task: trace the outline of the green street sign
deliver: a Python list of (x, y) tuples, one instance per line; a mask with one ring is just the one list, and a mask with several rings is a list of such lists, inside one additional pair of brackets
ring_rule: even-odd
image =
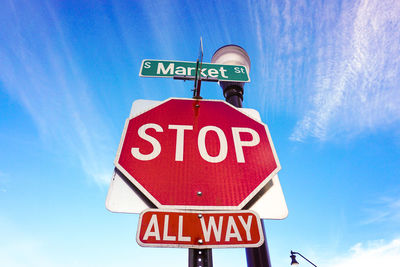
[[(196, 62), (177, 61), (159, 60), (146, 60), (148, 59), (142, 61), (142, 64), (139, 75), (142, 77), (159, 77), (190, 76), (195, 76), (196, 72)], [(200, 73), (201, 78), (210, 78), (217, 79), (220, 81), (245, 82), (250, 82), (250, 79), (246, 69), (244, 66), (234, 65), (226, 65), (207, 63), (202, 63)]]

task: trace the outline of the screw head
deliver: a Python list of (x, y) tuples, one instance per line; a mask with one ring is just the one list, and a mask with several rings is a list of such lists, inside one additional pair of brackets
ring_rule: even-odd
[(203, 244), (203, 240), (201, 239), (199, 239), (198, 242), (199, 244)]
[(198, 218), (202, 218), (204, 216), (202, 214), (198, 214)]
[(202, 192), (200, 191), (198, 191), (197, 194), (198, 196), (202, 196)]

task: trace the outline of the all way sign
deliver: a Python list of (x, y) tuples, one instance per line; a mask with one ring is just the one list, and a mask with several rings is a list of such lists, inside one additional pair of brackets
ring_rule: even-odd
[[(159, 60), (149, 60), (145, 59), (147, 60), (143, 60), (139, 75), (143, 77), (163, 77), (186, 76), (195, 76), (196, 72), (196, 62), (177, 61)], [(251, 82), (247, 71), (244, 66), (234, 65), (226, 65), (207, 63), (202, 63), (200, 71), (200, 76), (204, 78), (212, 78), (217, 79), (220, 81), (247, 82)]]
[(152, 209), (144, 212), (140, 215), (137, 234), (137, 241), (139, 245), (147, 247), (169, 247), (192, 248), (219, 248), (246, 247), (260, 247), (264, 241), (264, 238), (261, 226), (261, 222), (257, 214), (251, 211), (188, 211), (166, 210)]

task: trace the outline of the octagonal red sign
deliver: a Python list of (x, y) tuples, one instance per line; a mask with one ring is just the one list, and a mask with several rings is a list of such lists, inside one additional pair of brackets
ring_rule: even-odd
[(252, 199), (280, 169), (280, 166), (267, 126), (249, 117), (233, 106), (223, 101), (211, 100), (177, 99), (172, 97), (153, 108), (126, 121), (123, 133), (115, 161), (115, 166), (151, 201), (160, 208), (219, 209), (240, 209)]

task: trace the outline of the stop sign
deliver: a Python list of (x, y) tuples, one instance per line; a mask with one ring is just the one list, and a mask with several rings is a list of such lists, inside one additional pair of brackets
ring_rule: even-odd
[(223, 101), (211, 100), (177, 99), (172, 97), (153, 108), (126, 121), (115, 162), (116, 167), (152, 202), (159, 208), (208, 209), (240, 209), (247, 204), (280, 169), (280, 165), (273, 146), (267, 126), (249, 117), (233, 106)]

